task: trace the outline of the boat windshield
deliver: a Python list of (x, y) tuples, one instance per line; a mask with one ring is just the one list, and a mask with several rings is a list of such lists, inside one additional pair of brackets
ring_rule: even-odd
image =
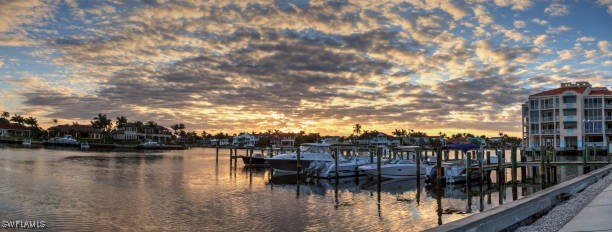
[(320, 146), (308, 146), (304, 145), (300, 147), (300, 151), (302, 152), (317, 153), (324, 153), (329, 152), (329, 148), (328, 147)]

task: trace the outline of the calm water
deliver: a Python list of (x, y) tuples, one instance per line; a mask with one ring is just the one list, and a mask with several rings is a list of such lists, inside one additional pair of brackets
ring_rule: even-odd
[[(474, 187), (469, 207), (468, 194), (463, 186), (447, 187), (440, 190), (433, 190), (416, 180), (386, 181), (380, 184), (365, 177), (344, 179), (338, 183), (322, 180), (303, 180), (298, 184), (295, 177), (282, 178), (272, 177), (268, 169), (252, 170), (244, 169), (240, 159), (237, 167), (231, 167), (227, 150), (221, 150), (219, 162), (215, 162), (215, 150), (202, 148), (178, 151), (152, 152), (86, 152), (70, 150), (33, 149), (9, 147), (0, 145), (0, 220), (45, 220), (50, 230), (94, 230), (98, 231), (117, 230), (230, 231), (254, 230), (259, 231), (319, 231), (323, 230), (346, 231), (396, 230), (403, 231), (421, 230), (459, 219), (499, 205), (539, 190), (538, 184), (503, 187), (501, 192), (496, 187)], [(563, 168), (560, 175), (561, 180), (571, 178), (581, 173), (581, 168)]]

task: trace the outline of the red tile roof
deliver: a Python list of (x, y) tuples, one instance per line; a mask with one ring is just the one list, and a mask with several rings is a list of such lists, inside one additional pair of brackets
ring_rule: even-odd
[(65, 132), (73, 132), (71, 131), (77, 132), (90, 133), (94, 133), (99, 132), (99, 130), (94, 128), (90, 125), (59, 125), (48, 128), (49, 131), (55, 131), (67, 133)]
[(607, 89), (602, 89), (592, 90), (589, 95), (612, 95), (612, 91), (610, 91), (610, 90), (606, 88)]
[(30, 129), (23, 125), (15, 123), (0, 123), (0, 129), (18, 130), (30, 130)]
[(586, 87), (561, 87), (563, 88), (558, 88), (541, 92), (530, 96), (540, 96), (557, 95), (562, 93), (566, 91), (574, 91), (578, 93), (582, 93), (588, 88)]

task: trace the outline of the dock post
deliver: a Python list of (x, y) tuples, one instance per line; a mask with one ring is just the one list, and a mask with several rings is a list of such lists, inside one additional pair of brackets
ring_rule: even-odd
[(338, 158), (340, 154), (340, 149), (338, 146), (336, 154), (334, 157), (335, 166), (335, 170), (336, 184), (338, 184), (339, 173), (338, 170)]
[(517, 179), (517, 169), (516, 171), (517, 165), (516, 148), (517, 147), (513, 146), (511, 152), (511, 159), (512, 165), (511, 174), (512, 182), (515, 183), (516, 183)]
[(253, 148), (251, 148), (250, 151), (250, 153), (248, 149), (247, 148), (247, 153), (249, 153), (249, 166), (252, 167), (253, 155)]
[(583, 158), (582, 156), (583, 162), (583, 174), (587, 173), (591, 170), (590, 169), (587, 165), (588, 153), (588, 149), (584, 148), (583, 149)]
[(219, 143), (217, 140), (216, 149), (216, 161), (218, 164), (219, 152)]
[(468, 193), (470, 190), (469, 186), (470, 188), (471, 176), (472, 170), (471, 163), (472, 153), (470, 152), (469, 151), (467, 155), (466, 170), (466, 186)]
[[(427, 155), (428, 150), (426, 150), (428, 149), (424, 150), (425, 160), (428, 160), (428, 153)], [(432, 153), (433, 155), (433, 150)]]
[[(415, 152), (416, 171), (416, 173), (417, 185), (420, 181), (420, 162), (421, 164), (420, 155), (420, 149), (416, 149)], [(407, 155), (407, 158), (409, 158), (409, 155)], [(416, 190), (419, 191), (421, 190)]]
[(491, 155), (490, 157), (490, 151), (486, 151), (486, 164), (489, 165), (491, 164), (490, 159)]
[(524, 165), (524, 162), (526, 162), (525, 151), (524, 149), (520, 149), (520, 160), (523, 165), (520, 167), (521, 171), (521, 182), (526, 180), (526, 167)]
[(496, 149), (495, 152), (498, 158), (497, 166), (496, 170), (497, 180), (498, 185), (501, 186), (502, 178), (502, 164), (503, 160), (502, 155), (499, 149)]
[[(442, 181), (442, 167), (441, 165), (442, 161), (442, 157), (440, 153), (438, 153), (436, 161), (436, 173), (437, 185), (440, 186)], [(433, 152), (434, 150), (432, 148), (432, 155), (433, 157)]]
[(445, 161), (448, 161), (449, 159), (449, 150), (444, 150), (444, 157)]
[(380, 184), (381, 180), (381, 157), (382, 149), (381, 147), (377, 147), (376, 149), (377, 157), (377, 173), (378, 181)]
[(374, 152), (372, 148), (367, 149), (369, 150), (370, 159), (370, 163), (373, 163), (374, 161), (373, 156), (374, 158)]
[(296, 167), (298, 178), (299, 180), (299, 176), (301, 171), (301, 150), (299, 146), (298, 147), (296, 153), (296, 157), (297, 161), (296, 163)]
[(454, 151), (454, 156), (455, 160), (458, 160), (458, 151), (456, 148)]
[(480, 175), (480, 180), (479, 184), (482, 186), (484, 182), (484, 163), (483, 158), (484, 154), (480, 154), (479, 152), (478, 159)]

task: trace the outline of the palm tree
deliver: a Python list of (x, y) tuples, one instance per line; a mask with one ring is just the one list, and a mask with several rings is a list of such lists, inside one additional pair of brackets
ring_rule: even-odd
[(153, 121), (148, 121), (146, 125), (147, 127), (152, 128), (156, 127), (157, 125), (158, 124)]
[(10, 117), (10, 113), (5, 111), (5, 112), (2, 113), (0, 117), (6, 119), (8, 119)]
[(105, 114), (98, 114), (98, 116), (94, 117), (92, 122), (91, 120), (91, 123), (92, 127), (93, 127), (102, 131), (103, 132), (109, 132), (112, 126), (112, 122), (110, 119), (109, 120)]
[(58, 119), (53, 119), (52, 121), (55, 125), (58, 124)]
[(37, 119), (31, 116), (27, 118), (24, 118), (24, 123), (28, 125), (33, 128), (38, 127), (38, 124)]
[(127, 122), (127, 118), (123, 116), (121, 116), (116, 118), (116, 127), (118, 128), (122, 128), (126, 126), (128, 121)]
[(13, 114), (15, 115), (11, 117), (10, 121), (23, 125), (25, 120), (26, 119), (22, 116), (17, 114)]
[(354, 128), (354, 133), (355, 131), (356, 135), (359, 135), (361, 132), (362, 126), (358, 123), (356, 124), (355, 124), (353, 128)]

